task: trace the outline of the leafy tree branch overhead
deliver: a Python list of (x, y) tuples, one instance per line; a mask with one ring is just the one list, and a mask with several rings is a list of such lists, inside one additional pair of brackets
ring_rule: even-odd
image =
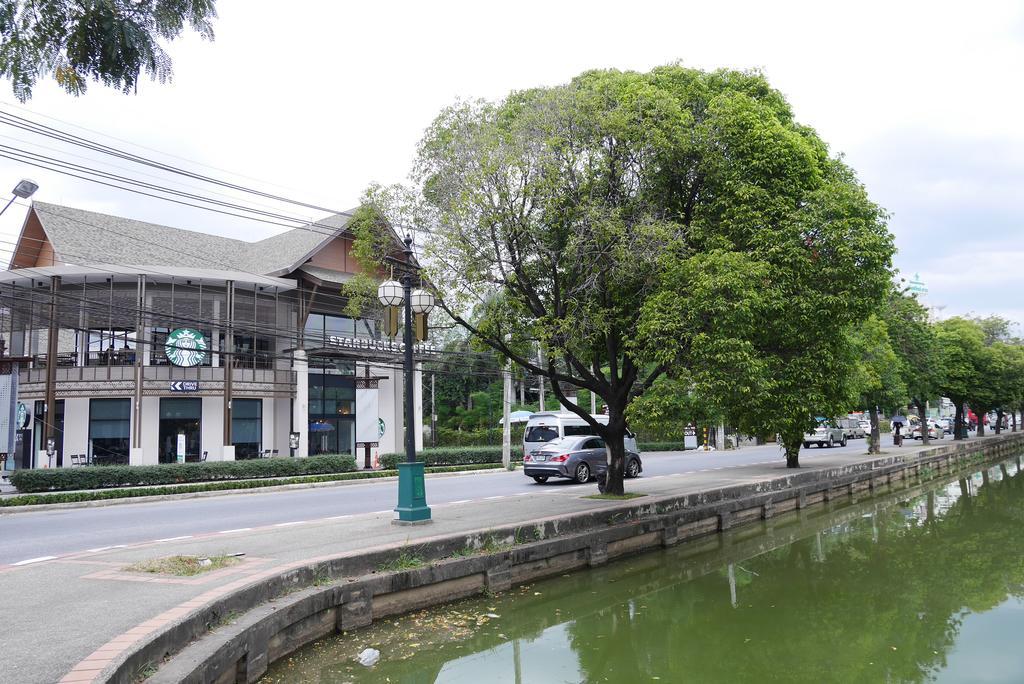
[(85, 93), (89, 79), (128, 93), (136, 89), (141, 72), (162, 83), (172, 77), (172, 60), (159, 42), (178, 38), (187, 27), (209, 40), (213, 39), (212, 19), (216, 18), (215, 0), (0, 0), (0, 75), (11, 79), (15, 96), (23, 103), (31, 98), (33, 88), (40, 79), (51, 75), (64, 90), (74, 95)]

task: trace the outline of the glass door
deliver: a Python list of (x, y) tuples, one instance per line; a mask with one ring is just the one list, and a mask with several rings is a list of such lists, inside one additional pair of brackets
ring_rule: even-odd
[(201, 426), (202, 400), (198, 398), (160, 398), (159, 463), (174, 463), (178, 461), (179, 451), (183, 451), (185, 461), (190, 462), (199, 461), (201, 454)]

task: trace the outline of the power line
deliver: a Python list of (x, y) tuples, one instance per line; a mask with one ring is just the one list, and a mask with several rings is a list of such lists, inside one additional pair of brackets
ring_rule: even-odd
[(80, 136), (7, 112), (0, 110), (0, 122), (35, 134), (52, 138), (73, 145), (171, 173), (253, 195), (285, 203), (334, 214), (348, 214), (344, 212), (233, 183), (190, 171), (141, 156), (115, 147), (92, 141)]
[[(35, 134), (109, 155), (169, 172), (184, 175), (189, 178), (248, 193), (286, 203), (344, 216), (353, 216), (352, 212), (328, 208), (253, 189), (175, 167), (74, 135), (0, 110), (0, 124), (4, 124)], [(294, 226), (287, 223), (236, 214), (154, 195), (75, 174), (21, 159), (13, 160), (90, 182), (200, 209), (283, 227), (298, 228), (319, 232), (316, 228), (326, 228), (332, 232), (334, 227), (300, 217), (282, 217), (287, 221), (301, 225)], [(428, 227), (401, 227), (407, 231), (433, 234)], [(200, 198), (196, 200), (216, 204), (214, 200)], [(243, 209), (258, 214), (259, 210)], [(105, 173), (92, 169), (96, 173)]]

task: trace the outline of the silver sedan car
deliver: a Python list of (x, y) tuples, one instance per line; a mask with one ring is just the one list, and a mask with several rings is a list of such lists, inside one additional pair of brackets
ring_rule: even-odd
[[(538, 483), (544, 483), (550, 478), (568, 478), (580, 483), (585, 483), (595, 476), (602, 474), (607, 468), (607, 460), (605, 442), (599, 437), (583, 435), (559, 438), (551, 441), (538, 450), (524, 456), (523, 466), (525, 475), (532, 478)], [(642, 463), (637, 453), (626, 450), (625, 476), (629, 478), (637, 477), (642, 471)]]

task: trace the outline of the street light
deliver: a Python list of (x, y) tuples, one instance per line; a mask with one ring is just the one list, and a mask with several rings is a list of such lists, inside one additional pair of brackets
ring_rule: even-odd
[[(378, 288), (378, 299), (387, 309), (387, 321), (396, 320), (397, 307), (404, 304), (404, 357), (403, 364), (405, 395), (404, 401), (406, 462), (397, 464), (399, 475), (399, 496), (393, 522), (397, 524), (423, 524), (431, 521), (431, 510), (426, 504), (425, 489), (424, 464), (416, 461), (414, 424), (415, 418), (413, 395), (413, 312), (417, 314), (418, 339), (426, 339), (426, 315), (434, 306), (433, 295), (422, 290), (412, 291), (413, 274), (407, 271), (401, 278), (401, 283), (392, 280), (382, 283)], [(411, 236), (404, 239), (406, 264), (412, 268)], [(389, 333), (393, 330), (392, 325), (387, 325)]]
[(12, 197), (0, 212), (0, 217), (6, 211), (16, 198), (26, 199), (32, 196), (39, 188), (38, 184), (28, 179), (23, 179), (17, 183), (12, 192)]

